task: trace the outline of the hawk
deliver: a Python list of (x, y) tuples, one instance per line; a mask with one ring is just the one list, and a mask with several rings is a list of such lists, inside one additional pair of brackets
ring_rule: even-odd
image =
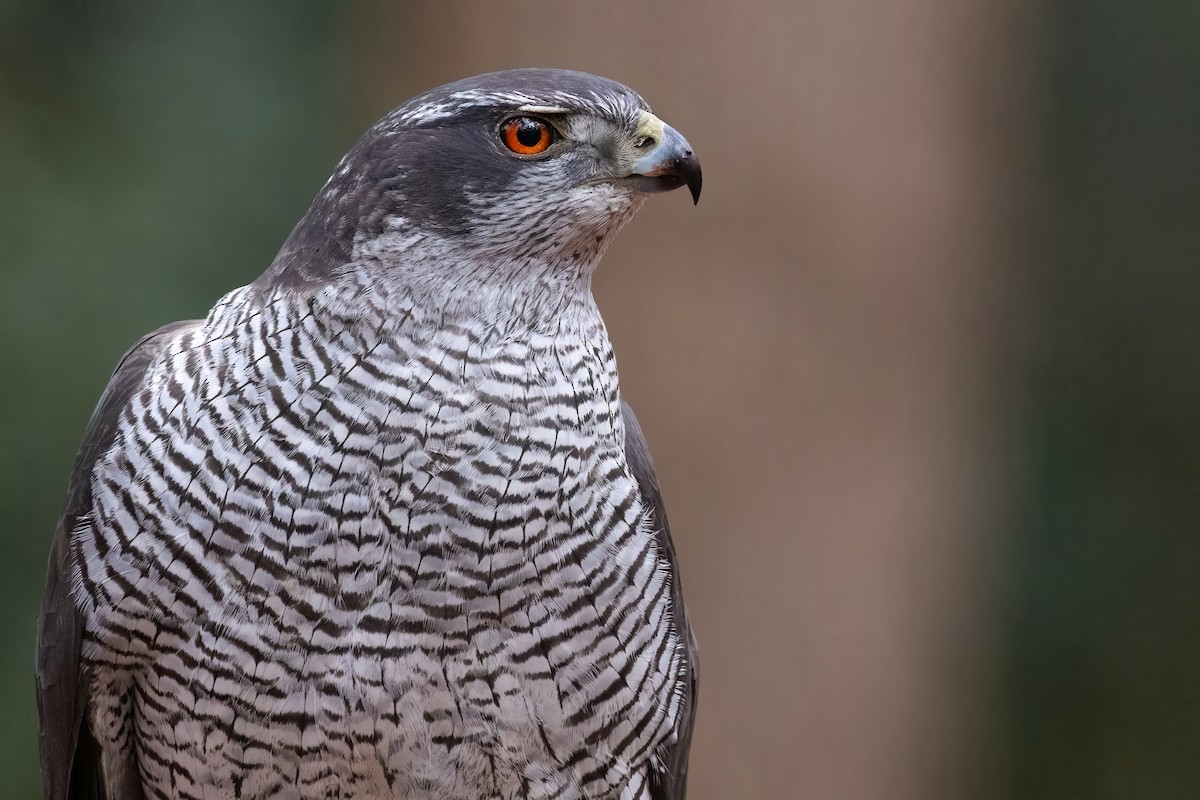
[(571, 70), (524, 69), (483, 75), (436, 88), (398, 107), (366, 132), (345, 156), (261, 277), (221, 298), (204, 319), (170, 324), (144, 337), (120, 361), (86, 428), (54, 540), (39, 629), (37, 671), (41, 756), (46, 798), (604, 798), (683, 799), (696, 698), (697, 663), (663, 502), (646, 442), (619, 390), (613, 350), (591, 292), (591, 276), (611, 240), (651, 193), (686, 185), (698, 200), (702, 172), (690, 145), (627, 86)]

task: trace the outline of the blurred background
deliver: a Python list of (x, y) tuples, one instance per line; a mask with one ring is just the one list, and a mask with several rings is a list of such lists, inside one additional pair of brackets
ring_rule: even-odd
[(39, 797), (32, 649), (44, 564), (67, 476), (85, 421), (119, 355), (142, 333), (167, 321), (203, 315), (216, 298), (262, 271), (344, 150), (373, 120), (421, 89), (478, 72), (530, 64), (579, 68), (628, 82), (693, 143), (705, 165), (705, 194), (697, 209), (680, 193), (654, 199), (616, 243), (595, 280), (631, 399), (655, 450), (703, 654), (701, 705), (692, 759), (691, 798), (1198, 798), (1200, 788), (1200, 5), (1193, 0), (1130, 3), (1113, 0), (749, 0), (742, 2), (173, 3), (0, 0), (0, 478), (4, 514), (0, 566), (0, 796)]

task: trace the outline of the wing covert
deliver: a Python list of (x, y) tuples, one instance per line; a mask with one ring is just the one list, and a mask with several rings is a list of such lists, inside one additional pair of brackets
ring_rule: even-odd
[(681, 713), (676, 740), (657, 751), (659, 762), (651, 767), (650, 790), (653, 800), (684, 800), (686, 793), (687, 770), (698, 692), (698, 650), (695, 638), (688, 621), (683, 599), (679, 566), (668, 523), (665, 506), (647, 442), (631, 407), (622, 400), (622, 411), (626, 434), (626, 457), (654, 523), (660, 552), (669, 565), (675, 625), (686, 645)]
[(71, 594), (72, 568), (71, 535), (78, 525), (85, 524), (92, 505), (91, 471), (97, 459), (113, 441), (121, 414), (131, 397), (142, 387), (145, 372), (176, 332), (202, 324), (198, 320), (172, 323), (144, 336), (122, 357), (89, 420), (69, 481), (64, 508), (55, 531), (38, 628), (36, 682), (40, 726), (39, 741), (45, 800), (118, 800), (106, 796), (98, 746), (87, 729), (86, 714), (90, 677), (81, 661), (82, 618)]

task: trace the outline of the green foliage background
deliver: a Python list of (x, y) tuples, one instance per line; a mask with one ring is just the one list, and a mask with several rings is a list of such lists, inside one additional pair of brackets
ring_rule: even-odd
[(1031, 325), (1029, 365), (1033, 389), (1026, 437), (1034, 456), (1034, 470), (1025, 477), (1025, 516), (1014, 532), (1018, 556), (1009, 579), (1009, 644), (1004, 703), (1012, 724), (1007, 733), (1013, 798), (1187, 798), (1200, 796), (1200, 146), (1200, 4), (1189, 2), (1122, 3), (1115, 1), (1056, 0), (1046, 5), (1044, 64), (1037, 132), (1043, 149), (1036, 213), (1035, 265), (1027, 301)]

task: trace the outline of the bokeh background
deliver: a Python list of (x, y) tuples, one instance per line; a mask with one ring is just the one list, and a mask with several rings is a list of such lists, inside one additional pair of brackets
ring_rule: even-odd
[(85, 421), (117, 358), (141, 333), (168, 321), (202, 315), (217, 297), (261, 272), (343, 151), (378, 116), (421, 89), (480, 71), (524, 65), (569, 66), (627, 81), (695, 145), (705, 165), (705, 198), (695, 210), (681, 193), (653, 199), (612, 249), (595, 282), (632, 400), (655, 450), (703, 652), (701, 707), (692, 761), (691, 797), (716, 798), (1200, 798), (1200, 5), (1193, 0), (746, 0), (739, 2), (176, 3), (0, 0), (0, 602), (0, 797), (38, 797), (32, 646), (44, 564), (65, 481)]

